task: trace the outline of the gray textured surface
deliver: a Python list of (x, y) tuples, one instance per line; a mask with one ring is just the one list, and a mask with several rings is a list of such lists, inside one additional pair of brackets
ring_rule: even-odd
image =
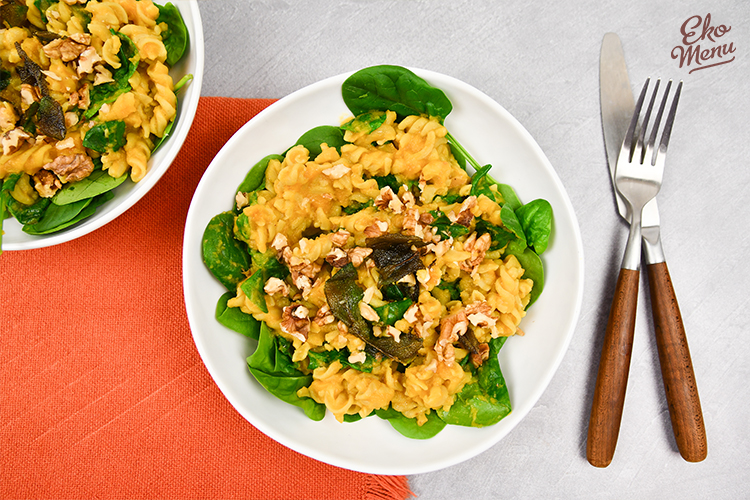
[[(745, 0), (709, 2), (593, 1), (532, 3), (525, 1), (493, 2), (370, 0), (288, 2), (284, 1), (200, 0), (206, 43), (206, 70), (202, 94), (275, 99), (325, 77), (379, 63), (398, 64), (437, 71), (461, 79), (488, 94), (506, 108), (530, 131), (555, 167), (573, 203), (582, 231), (585, 255), (584, 305), (573, 341), (553, 381), (527, 418), (505, 439), (475, 459), (441, 471), (409, 477), (411, 487), (420, 500), (451, 498), (747, 498), (750, 494), (748, 410), (749, 382), (750, 272), (746, 262), (750, 249), (748, 191), (750, 187), (750, 100), (747, 89), (750, 76), (750, 7)], [(659, 196), (665, 252), (687, 330), (707, 428), (710, 453), (704, 462), (690, 465), (680, 458), (673, 438), (660, 376), (648, 300), (643, 280), (629, 384), (619, 442), (612, 466), (602, 470), (591, 467), (585, 459), (585, 437), (601, 340), (628, 229), (616, 214), (606, 163), (599, 112), (598, 63), (600, 41), (606, 31), (618, 32), (623, 42), (632, 83), (639, 88), (647, 76), (683, 79), (685, 84), (669, 154), (664, 186)], [(691, 16), (711, 13), (713, 25), (732, 26), (719, 42), (734, 45), (734, 62), (692, 73), (669, 56), (680, 41), (680, 25)]]

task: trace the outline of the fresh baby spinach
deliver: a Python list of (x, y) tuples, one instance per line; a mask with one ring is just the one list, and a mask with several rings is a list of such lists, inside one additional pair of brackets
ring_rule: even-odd
[(403, 67), (387, 65), (380, 65), (366, 68), (356, 72), (347, 78), (342, 86), (342, 96), (345, 103), (352, 113), (356, 116), (373, 111), (395, 111), (400, 119), (410, 115), (428, 115), (444, 119), (452, 110), (452, 104), (443, 91), (429, 85), (426, 81), (409, 70)]
[(386, 114), (381, 111), (374, 111), (372, 112), (364, 113), (350, 120), (342, 125), (341, 128), (347, 131), (371, 133), (378, 129), (386, 120)]
[(24, 225), (21, 230), (28, 234), (35, 235), (49, 234), (69, 227), (93, 215), (98, 207), (110, 200), (115, 196), (109, 191), (92, 198), (85, 199), (65, 205), (58, 205), (51, 203), (45, 211), (43, 216), (37, 223)]
[(322, 352), (308, 351), (309, 360), (308, 369), (313, 370), (320, 367), (326, 367), (335, 361), (339, 361), (343, 367), (353, 368), (359, 371), (366, 372), (372, 372), (373, 366), (373, 357), (367, 354), (364, 362), (353, 363), (348, 360), (350, 351), (346, 348), (341, 350), (321, 351)]
[(533, 280), (533, 286), (530, 295), (530, 299), (527, 308), (534, 303), (542, 292), (544, 285), (544, 269), (543, 264), (538, 254), (526, 246), (521, 244), (519, 240), (509, 242), (503, 256), (514, 255), (524, 269), (523, 277)]
[(59, 205), (65, 205), (85, 199), (90, 198), (111, 190), (123, 183), (127, 178), (127, 173), (116, 178), (109, 175), (106, 171), (100, 170), (96, 170), (87, 177), (74, 183), (67, 184), (56, 193), (51, 199), (52, 203)]
[(307, 149), (309, 153), (309, 157), (312, 159), (316, 158), (322, 151), (321, 144), (325, 143), (329, 147), (334, 147), (340, 154), (342, 145), (347, 143), (344, 139), (344, 130), (339, 127), (324, 125), (312, 129), (303, 134), (296, 142), (295, 145), (301, 145)]
[(257, 320), (251, 315), (244, 313), (239, 307), (228, 307), (228, 301), (237, 294), (233, 291), (228, 291), (221, 296), (217, 304), (215, 314), (216, 319), (223, 325), (232, 330), (254, 339), (258, 340), (261, 322)]
[(547, 200), (541, 199), (537, 199), (522, 206), (515, 210), (516, 214), (526, 236), (527, 244), (538, 254), (542, 254), (547, 248), (552, 227), (552, 209), (550, 204)]
[(300, 371), (291, 360), (291, 347), (290, 342), (278, 335), (274, 334), (266, 324), (262, 323), (260, 327), (257, 348), (247, 359), (249, 370), (259, 383), (273, 395), (290, 404), (300, 407), (309, 418), (316, 421), (322, 420), (325, 415), (326, 409), (325, 405), (316, 402), (312, 399), (307, 397), (302, 398), (296, 394), (299, 389), (309, 386), (312, 381), (312, 375), (307, 375)]
[(258, 162), (249, 170), (241, 184), (237, 187), (237, 192), (249, 193), (264, 188), (265, 182), (265, 175), (269, 162), (274, 159), (280, 161), (280, 162), (284, 160), (284, 156), (276, 154), (272, 154), (263, 158)]
[(448, 424), (433, 411), (427, 414), (427, 421), (420, 426), (417, 422), (415, 418), (410, 418), (406, 416), (389, 406), (387, 409), (381, 409), (375, 410), (375, 414), (379, 417), (388, 421), (394, 429), (406, 437), (413, 439), (428, 439), (433, 437), (439, 433)]
[(138, 49), (129, 37), (122, 33), (110, 29), (110, 32), (120, 38), (121, 44), (118, 56), (121, 64), (119, 68), (112, 70), (112, 75), (113, 81), (94, 86), (89, 95), (90, 99), (90, 105), (83, 115), (85, 119), (91, 119), (96, 115), (104, 104), (114, 102), (120, 95), (132, 90), (129, 81), (137, 69), (140, 59), (140, 55)]
[(407, 310), (414, 302), (409, 297), (401, 300), (389, 302), (381, 306), (374, 306), (373, 308), (377, 313), (380, 318), (381, 323), (388, 325), (394, 325), (396, 321), (403, 318), (404, 314)]
[(26, 205), (17, 201), (8, 193), (3, 193), (4, 202), (7, 212), (15, 218), (21, 225), (32, 224), (36, 224), (43, 216), (47, 208), (50, 203), (50, 199), (40, 197), (30, 205)]
[(170, 1), (164, 5), (155, 4), (159, 10), (159, 15), (156, 21), (159, 24), (166, 23), (167, 30), (161, 32), (162, 41), (167, 51), (167, 55), (166, 64), (171, 67), (179, 61), (184, 55), (189, 44), (189, 34), (186, 26), (178, 9)]
[(466, 384), (462, 390), (457, 394), (454, 402), (448, 411), (438, 410), (438, 414), (443, 421), (448, 424), (476, 427), (482, 427), (495, 424), (510, 413), (511, 407), (509, 395), (499, 363), (498, 356), (499, 351), (506, 341), (506, 337), (498, 337), (489, 342), (490, 349), (488, 358), (483, 364), (475, 369), (471, 363), (467, 363), (467, 368), (473, 372), (472, 382)]
[(202, 254), (204, 263), (213, 275), (229, 290), (235, 290), (238, 283), (246, 278), (245, 272), (249, 271), (251, 261), (245, 244), (234, 237), (234, 214), (230, 212), (223, 212), (212, 218), (204, 231), (202, 239)]
[(84, 147), (94, 150), (102, 154), (117, 151), (126, 144), (125, 134), (126, 126), (125, 121), (119, 120), (113, 121), (108, 121), (97, 124), (87, 131), (82, 142)]

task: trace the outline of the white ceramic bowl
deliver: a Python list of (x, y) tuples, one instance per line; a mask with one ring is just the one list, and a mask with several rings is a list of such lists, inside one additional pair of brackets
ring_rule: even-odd
[(514, 186), (522, 202), (545, 197), (554, 209), (554, 225), (550, 245), (542, 256), (546, 270), (545, 290), (520, 325), (527, 335), (508, 339), (500, 354), (500, 363), (508, 385), (513, 411), (496, 425), (480, 429), (449, 426), (430, 440), (413, 440), (403, 437), (385, 421), (373, 416), (354, 423), (339, 424), (330, 413), (320, 422), (308, 420), (300, 409), (276, 399), (259, 385), (246, 368), (246, 357), (252, 353), (257, 343), (222, 326), (214, 319), (215, 303), (225, 290), (201, 262), (201, 236), (210, 218), (232, 208), (234, 192), (250, 167), (267, 154), (282, 152), (305, 132), (316, 125), (338, 125), (340, 117), (349, 113), (341, 98), (340, 86), (348, 75), (332, 77), (298, 91), (274, 103), (247, 123), (230, 139), (210, 164), (195, 192), (186, 221), (183, 256), (183, 281), (187, 313), (196, 346), (207, 368), (224, 395), (243, 417), (271, 438), (296, 451), (329, 464), (363, 472), (382, 474), (413, 474), (437, 470), (471, 458), (495, 444), (520, 422), (540, 397), (553, 376), (570, 342), (580, 311), (583, 282), (583, 258), (580, 231), (569, 199), (553, 168), (529, 133), (501, 106), (481, 92), (456, 79), (427, 71), (413, 70), (433, 85), (444, 90), (455, 107), (444, 124), (480, 164), (493, 163), (491, 174), (496, 180)]
[(154, 154), (149, 161), (149, 171), (138, 184), (128, 180), (114, 190), (114, 198), (97, 209), (95, 214), (70, 228), (48, 235), (28, 235), (21, 230), (22, 226), (13, 218), (6, 219), (3, 225), (2, 250), (22, 250), (45, 247), (66, 242), (87, 234), (101, 227), (126, 211), (145, 195), (157, 182), (167, 170), (180, 150), (194, 119), (201, 91), (204, 63), (204, 35), (197, 0), (172, 0), (173, 4), (179, 9), (189, 33), (189, 46), (185, 55), (180, 62), (170, 69), (170, 74), (176, 84), (185, 74), (192, 74), (194, 79), (178, 94), (178, 105), (176, 121), (171, 136)]

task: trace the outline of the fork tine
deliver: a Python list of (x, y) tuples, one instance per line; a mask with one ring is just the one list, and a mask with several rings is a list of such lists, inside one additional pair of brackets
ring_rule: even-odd
[[(646, 111), (642, 120), (640, 132), (636, 146), (639, 157), (639, 162), (642, 164), (647, 154), (648, 144), (652, 144), (651, 142), (647, 143), (645, 142), (646, 134), (650, 120), (651, 114), (658, 92), (661, 80), (657, 79)], [(658, 113), (657, 120), (654, 129), (658, 128), (658, 124), (661, 117), (661, 113)]]
[(665, 125), (657, 154), (662, 155), (666, 154), (667, 147), (669, 142), (674, 121), (683, 83), (681, 80), (677, 87), (667, 119)]
[[(643, 160), (645, 162), (645, 158), (649, 158), (652, 165), (654, 165), (656, 160), (656, 154), (654, 150), (656, 139), (663, 114), (672, 84), (672, 80), (669, 80), (659, 107), (656, 118), (652, 127), (650, 137), (645, 150)], [(653, 97), (656, 98), (656, 90)]]
[(635, 146), (634, 139), (636, 129), (638, 125), (638, 119), (649, 84), (650, 78), (647, 79), (642, 89), (635, 107), (632, 119), (624, 139), (623, 141), (622, 152), (627, 153), (628, 161), (632, 161)]

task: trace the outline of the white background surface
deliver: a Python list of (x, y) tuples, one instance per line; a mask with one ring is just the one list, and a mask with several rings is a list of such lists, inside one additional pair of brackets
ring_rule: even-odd
[[(747, 498), (750, 494), (748, 411), (750, 272), (746, 262), (750, 249), (750, 195), (750, 95), (750, 6), (746, 1), (634, 2), (472, 2), (437, 0), (282, 1), (200, 0), (207, 52), (202, 95), (276, 99), (320, 79), (375, 64), (397, 64), (436, 71), (465, 81), (499, 102), (529, 130), (554, 166), (570, 196), (581, 227), (585, 257), (584, 305), (573, 341), (553, 381), (524, 421), (498, 444), (468, 462), (436, 472), (408, 477), (418, 499), (561, 498)], [(620, 34), (634, 90), (648, 77), (682, 79), (685, 83), (669, 150), (664, 186), (659, 196), (664, 248), (688, 335), (708, 436), (708, 459), (695, 465), (681, 459), (672, 434), (658, 363), (645, 278), (642, 282), (629, 384), (617, 451), (610, 467), (596, 470), (585, 459), (586, 432), (596, 370), (610, 301), (627, 234), (626, 224), (617, 217), (605, 154), (599, 110), (598, 64), (601, 39), (608, 30)], [(735, 61), (691, 73), (669, 54), (681, 41), (680, 27), (690, 16), (710, 13), (712, 25), (732, 26), (718, 44), (733, 44)]]

